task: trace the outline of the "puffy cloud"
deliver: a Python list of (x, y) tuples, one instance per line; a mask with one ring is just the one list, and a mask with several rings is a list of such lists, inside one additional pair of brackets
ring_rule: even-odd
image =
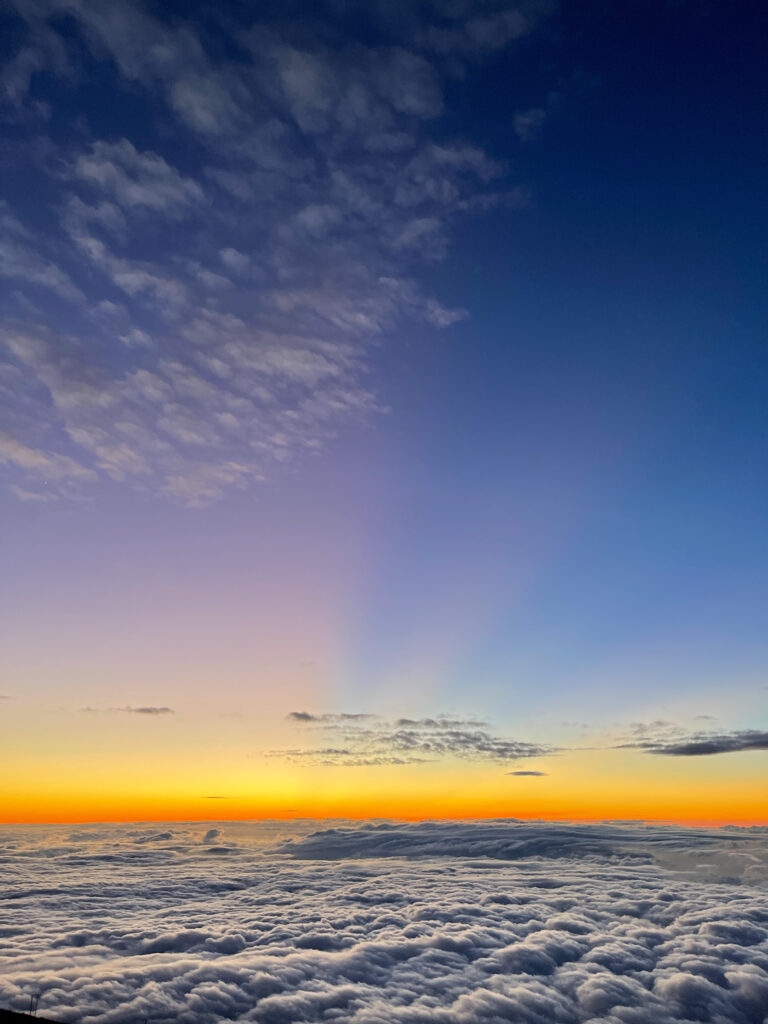
[[(762, 1024), (768, 997), (768, 841), (764, 832), (498, 822), (337, 827), (312, 834), (310, 823), (221, 823), (193, 826), (6, 827), (0, 831), (5, 900), (15, 909), (0, 932), (2, 1005), (26, 1009), (29, 991), (41, 991), (40, 1014), (66, 1022), (88, 1018), (98, 1024), (148, 1017), (155, 1021), (349, 1022), (353, 1024), (470, 1024), (478, 1022), (656, 1024), (705, 1020), (718, 1024)], [(725, 853), (762, 865), (762, 874), (736, 882), (711, 869)], [(685, 870), (669, 870), (659, 862), (670, 849), (686, 855)]]
[(24, 283), (53, 292), (57, 297), (79, 304), (85, 301), (85, 295), (74, 283), (68, 273), (56, 264), (48, 260), (42, 249), (11, 238), (3, 238), (0, 242), (0, 278), (16, 279), (20, 283)]
[(152, 211), (174, 214), (189, 205), (203, 200), (203, 191), (198, 183), (182, 176), (161, 157), (154, 153), (140, 153), (127, 138), (115, 143), (94, 142), (90, 150), (77, 158), (73, 171), (74, 176), (114, 198), (120, 206), (130, 209), (143, 207)]

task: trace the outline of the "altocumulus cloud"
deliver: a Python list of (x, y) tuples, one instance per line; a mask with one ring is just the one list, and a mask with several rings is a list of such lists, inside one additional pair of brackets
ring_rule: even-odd
[[(342, 1021), (360, 1024), (472, 1024), (476, 1022), (658, 1024), (707, 1020), (716, 1024), (763, 1024), (768, 998), (768, 838), (765, 830), (684, 830), (680, 828), (559, 825), (500, 821), (481, 823), (384, 824), (310, 831), (297, 823), (246, 823), (172, 827), (6, 828), (0, 832), (4, 901), (10, 909), (0, 935), (0, 1002), (23, 1009), (32, 990), (41, 991), (41, 1010), (63, 1021), (185, 1021), (246, 1020), (269, 1023)], [(227, 848), (227, 858), (209, 854)]]
[(556, 753), (558, 748), (494, 735), (482, 721), (441, 716), (417, 719), (399, 718), (392, 723), (367, 714), (315, 714), (295, 710), (287, 715), (288, 720), (300, 726), (307, 726), (320, 735), (324, 742), (310, 747), (268, 751), (270, 756), (310, 765), (361, 767), (367, 766), (412, 764), (452, 757), (473, 761), (507, 761)]
[[(196, 505), (260, 480), (276, 464), (317, 452), (350, 420), (386, 410), (370, 379), (369, 353), (408, 324), (444, 329), (465, 317), (424, 290), (422, 267), (444, 258), (456, 219), (526, 199), (493, 157), (447, 128), (444, 85), (451, 75), (477, 72), (482, 59), (536, 30), (549, 11), (548, 3), (393, 5), (381, 22), (378, 4), (366, 10), (381, 45), (360, 42), (334, 4), (301, 18), (242, 4), (232, 21), (195, 2), (169, 10), (137, 0), (9, 0), (8, 58), (0, 75), (0, 103), (17, 131), (4, 150), (6, 166), (36, 199), (1, 206), (0, 276), (5, 318), (0, 324), (0, 384), (8, 417), (0, 453), (17, 499), (35, 502), (76, 494), (106, 478)], [(96, 134), (86, 98), (98, 89), (99, 111), (113, 99), (108, 138)], [(136, 112), (122, 122), (125, 95), (131, 95)], [(49, 132), (51, 111), (63, 130)]]

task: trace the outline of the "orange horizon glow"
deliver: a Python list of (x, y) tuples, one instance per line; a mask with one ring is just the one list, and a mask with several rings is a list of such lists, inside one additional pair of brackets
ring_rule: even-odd
[[(592, 822), (626, 820), (705, 826), (768, 825), (768, 806), (762, 757), (754, 751), (711, 757), (660, 757), (614, 747), (598, 734), (582, 746), (514, 763), (468, 761), (450, 757), (422, 763), (352, 767), (307, 765), (269, 751), (269, 736), (259, 735), (248, 717), (214, 719), (202, 714), (160, 720), (111, 715), (37, 715), (20, 707), (8, 719), (0, 759), (4, 790), (0, 806), (1, 824), (72, 824), (88, 822), (318, 820), (476, 820), (510, 818)], [(271, 741), (287, 745), (306, 741), (279, 718), (282, 734)], [(512, 777), (510, 769), (542, 771), (539, 777)], [(27, 742), (35, 728), (37, 743)]]
[(28, 825), (71, 825), (161, 823), (187, 823), (192, 824), (282, 821), (351, 822), (382, 821), (401, 821), (410, 823), (432, 821), (492, 821), (502, 819), (513, 821), (588, 824), (647, 824), (707, 828), (719, 828), (728, 826), (745, 827), (760, 827), (768, 825), (768, 818), (666, 818), (646, 817), (635, 819), (613, 818), (602, 816), (557, 816), (543, 813), (539, 815), (465, 814), (450, 815), (434, 814), (351, 815), (313, 814), (281, 815), (277, 813), (259, 816), (196, 817), (188, 815), (117, 817), (102, 816), (98, 817), (2, 818), (0, 822), (1, 826)]
[(500, 818), (531, 820), (583, 822), (629, 822), (664, 823), (703, 827), (768, 825), (768, 816), (762, 794), (752, 790), (736, 801), (724, 794), (718, 800), (690, 797), (686, 800), (638, 794), (631, 799), (595, 794), (578, 802), (563, 798), (545, 799), (531, 795), (490, 796), (485, 799), (472, 799), (468, 794), (438, 795), (415, 792), (407, 797), (383, 794), (369, 798), (347, 794), (323, 798), (294, 797), (286, 808), (287, 801), (262, 798), (205, 799), (155, 794), (123, 794), (118, 799), (105, 794), (71, 795), (63, 798), (40, 794), (34, 798), (19, 796), (4, 800), (0, 815), (1, 824), (64, 824), (149, 821), (158, 822), (337, 820), (355, 821), (386, 820), (416, 821), (429, 820), (490, 820)]

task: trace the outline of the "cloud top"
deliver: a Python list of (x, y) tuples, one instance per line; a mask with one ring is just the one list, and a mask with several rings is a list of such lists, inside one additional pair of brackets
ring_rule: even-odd
[[(749, 876), (748, 863), (766, 865), (766, 832), (500, 822), (340, 827), (306, 835), (299, 824), (265, 823), (0, 829), (5, 898), (15, 910), (4, 927), (0, 1002), (23, 1011), (32, 990), (41, 992), (40, 1013), (66, 1023), (87, 1018), (97, 1024), (149, 1018), (162, 1024), (178, 1021), (248, 1020), (261, 1024), (318, 1024), (336, 1019), (356, 1024), (551, 1024), (685, 1024), (706, 1019), (713, 1024), (759, 1024), (768, 1004), (768, 901), (766, 874)], [(309, 855), (337, 842), (344, 832), (347, 853), (330, 860)], [(516, 857), (495, 857), (490, 846), (518, 843)], [(684, 859), (665, 868), (659, 859), (674, 852)], [(303, 857), (274, 851), (278, 849), (304, 849)], [(406, 840), (421, 856), (403, 856)]]

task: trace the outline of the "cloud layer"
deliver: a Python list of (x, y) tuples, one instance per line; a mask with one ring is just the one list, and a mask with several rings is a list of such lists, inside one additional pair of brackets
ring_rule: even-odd
[[(96, 5), (75, 0), (12, 0), (11, 52), (0, 86), (3, 105), (26, 142), (8, 145), (8, 167), (36, 192), (33, 207), (19, 199), (1, 207), (0, 282), (6, 289), (0, 386), (10, 408), (0, 452), (21, 501), (78, 493), (100, 476), (198, 504), (259, 479), (275, 464), (319, 451), (347, 420), (385, 409), (370, 377), (371, 356), (386, 339), (414, 324), (444, 329), (465, 316), (423, 290), (421, 268), (445, 257), (455, 219), (503, 203), (524, 203), (524, 193), (503, 179), (505, 169), (487, 153), (444, 128), (446, 79), (536, 29), (548, 5), (485, 3), (480, 17), (470, 2), (380, 18), (372, 5), (372, 42), (363, 44), (338, 10), (320, 16), (230, 20), (195, 5), (186, 7), (187, 21), (131, 0)], [(107, 101), (114, 112), (106, 131), (100, 113)], [(137, 110), (121, 116), (128, 94)]]
[(40, 1012), (63, 1021), (158, 1021), (349, 1022), (353, 1024), (474, 1024), (478, 1022), (660, 1024), (708, 1020), (714, 1024), (762, 1024), (768, 1002), (768, 837), (764, 830), (682, 830), (677, 828), (555, 825), (507, 822), (334, 827), (311, 835), (311, 824), (288, 823), (4, 829), (0, 836), (5, 917), (0, 935), (0, 1003), (23, 1009), (32, 990), (41, 991)]

